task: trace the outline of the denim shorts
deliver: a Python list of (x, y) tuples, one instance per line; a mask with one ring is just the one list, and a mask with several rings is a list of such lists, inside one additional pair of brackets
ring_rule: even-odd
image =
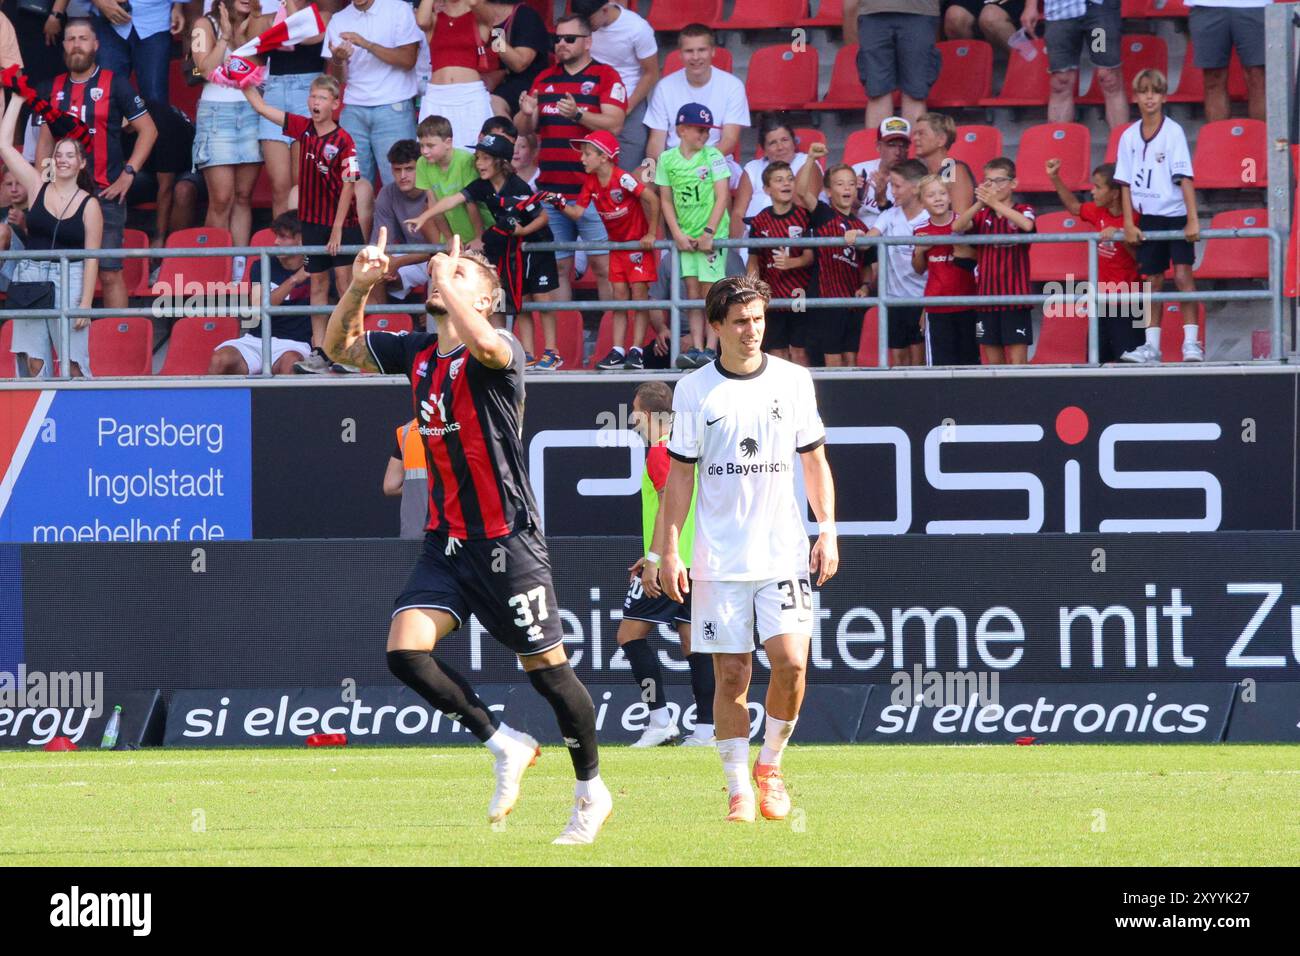
[(193, 155), (195, 167), (201, 169), (211, 166), (218, 166), (260, 163), (262, 159), (257, 137), (259, 116), (247, 101), (231, 102), (201, 100), (198, 105)]
[[(556, 242), (587, 242), (608, 240), (608, 235), (593, 203), (588, 207), (576, 223), (563, 213), (552, 213), (548, 215), (549, 225)], [(556, 260), (574, 256), (574, 251), (555, 251)], [(608, 254), (603, 252), (592, 252), (591, 255)]]
[(353, 137), (361, 179), (373, 182), (377, 169), (385, 183), (391, 181), (391, 168), (387, 161), (387, 153), (395, 142), (416, 138), (416, 114), (413, 100), (409, 99), (390, 104), (371, 106), (344, 105), (339, 118), (340, 125)]
[[(264, 98), (267, 104), (278, 109), (300, 115), (308, 115), (307, 101), (311, 83), (318, 74), (312, 73), (269, 75), (266, 80), (263, 91)], [(282, 133), (282, 129), (259, 115), (258, 120), (258, 141), (273, 141), (289, 146), (293, 141)]]

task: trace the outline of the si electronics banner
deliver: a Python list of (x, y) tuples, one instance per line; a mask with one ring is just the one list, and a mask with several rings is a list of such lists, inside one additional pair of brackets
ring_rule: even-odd
[(173, 541), (244, 539), (251, 537), (250, 398), (243, 389), (0, 391), (0, 466), (5, 474), (0, 489), (0, 540), (39, 543)]

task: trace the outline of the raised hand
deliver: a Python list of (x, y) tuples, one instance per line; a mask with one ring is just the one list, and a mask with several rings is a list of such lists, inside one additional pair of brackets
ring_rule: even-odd
[(356, 256), (353, 266), (353, 282), (369, 288), (380, 282), (389, 271), (389, 258), (385, 253), (387, 238), (387, 229), (381, 225), (375, 245), (367, 245)]

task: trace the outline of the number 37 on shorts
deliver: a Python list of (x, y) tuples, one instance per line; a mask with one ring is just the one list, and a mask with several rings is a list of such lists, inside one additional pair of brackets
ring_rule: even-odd
[(763, 581), (693, 581), (692, 628), (692, 649), (710, 653), (746, 653), (753, 650), (755, 628), (762, 643), (774, 636), (789, 634), (811, 636), (813, 617), (812, 589), (808, 578), (783, 578)]

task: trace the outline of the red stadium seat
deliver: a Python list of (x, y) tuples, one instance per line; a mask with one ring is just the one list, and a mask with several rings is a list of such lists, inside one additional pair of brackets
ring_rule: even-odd
[(1064, 304), (1059, 307), (1045, 312), (1039, 339), (1029, 363), (1034, 365), (1055, 364), (1083, 364), (1088, 361), (1087, 352), (1088, 324), (1086, 309)]
[(988, 160), (1003, 155), (1003, 138), (1000, 130), (994, 126), (974, 125), (957, 127), (955, 141), (949, 152), (949, 157), (957, 161), (966, 162), (978, 179), (979, 173)]
[(273, 193), (266, 169), (264, 165), (260, 169), (251, 195), (250, 202), (252, 208), (261, 209), (272, 209)]
[[(1161, 350), (1163, 362), (1182, 362), (1182, 348), (1184, 340), (1184, 322), (1181, 302), (1163, 303), (1161, 325)], [(1203, 308), (1198, 305), (1198, 324), (1200, 329), (1198, 340), (1204, 347), (1205, 341), (1205, 318)], [(1168, 285), (1166, 290), (1173, 291)]]
[[(1168, 102), (1175, 103), (1191, 102), (1192, 103), (1204, 103), (1204, 78), (1203, 71), (1195, 65), (1193, 45), (1189, 38), (1182, 64), (1178, 86), (1168, 97)], [(1243, 101), (1247, 98), (1247, 87), (1244, 69), (1234, 48), (1231, 56), (1228, 75), (1228, 88), (1230, 100)]]
[(798, 25), (803, 26), (828, 27), (838, 29), (842, 27), (843, 19), (843, 0), (813, 0), (817, 7), (817, 12), (798, 21)]
[(980, 105), (995, 107), (1038, 106), (1047, 104), (1050, 90), (1050, 84), (1045, 44), (1043, 40), (1037, 39), (1034, 44), (1039, 54), (1032, 60), (1026, 60), (1018, 54), (1010, 56), (1001, 90), (998, 96), (980, 99)]
[(723, 5), (722, 0), (704, 0), (698, 6), (691, 0), (653, 0), (647, 20), (656, 31), (669, 32), (677, 32), (687, 25), (695, 22), (706, 23), (715, 22), (721, 18)]
[(941, 73), (926, 98), (926, 106), (931, 109), (973, 107), (992, 95), (993, 52), (990, 44), (981, 40), (963, 40), (944, 41), (937, 44), (942, 58)]
[(879, 338), (879, 314), (877, 308), (873, 307), (866, 311), (862, 331), (857, 358), (857, 366), (870, 368), (879, 367), (879, 356), (878, 352)]
[(1182, 0), (1145, 0), (1141, 16), (1148, 18), (1169, 17), (1188, 17), (1189, 9)]
[(276, 238), (274, 230), (268, 227), (255, 231), (250, 239), (250, 246), (257, 248), (269, 248), (273, 246)]
[(1022, 134), (1016, 158), (1018, 191), (1055, 193), (1055, 188), (1044, 170), (1048, 158), (1059, 158), (1062, 162), (1060, 174), (1067, 187), (1076, 191), (1088, 188), (1090, 180), (1091, 135), (1088, 127), (1077, 123), (1043, 124), (1028, 128)]
[[(216, 317), (186, 316), (177, 320), (173, 326), (168, 341), (167, 352), (160, 375), (170, 376), (207, 374), (213, 352), (222, 342), (237, 338), (240, 334), (239, 320), (231, 317)], [(99, 369), (94, 366), (94, 371), (99, 375)]]
[(1266, 124), (1262, 121), (1242, 118), (1209, 122), (1202, 125), (1198, 133), (1193, 157), (1194, 181), (1198, 189), (1215, 189), (1263, 188), (1267, 186), (1267, 143)]
[[(556, 340), (557, 349), (564, 363), (564, 368), (571, 370), (581, 370), (584, 354), (583, 319), (578, 311), (561, 311), (557, 313)], [(540, 313), (531, 313), (516, 320), (521, 323), (529, 321), (533, 322), (534, 336), (534, 347), (540, 351), (543, 347), (543, 336), (540, 321)]]
[(1118, 145), (1123, 132), (1132, 124), (1126, 124), (1110, 130), (1104, 162), (1109, 163), (1115, 163), (1117, 159)]
[(0, 378), (12, 379), (17, 377), (15, 357), (11, 350), (12, 345), (14, 320), (0, 322)]
[[(158, 281), (153, 285), (152, 294), (182, 296), (187, 284), (199, 283), (206, 287), (216, 284), (230, 283), (232, 278), (232, 259), (226, 256), (192, 257), (173, 257), (167, 256), (160, 266)], [(177, 231), (168, 237), (165, 247), (170, 249), (210, 247), (219, 248), (232, 246), (233, 242), (230, 233), (226, 230), (214, 227), (203, 227)]]
[(751, 111), (781, 111), (792, 105), (817, 99), (819, 60), (816, 47), (809, 47), (799, 52), (793, 51), (788, 43), (756, 49), (750, 58), (745, 85)]
[[(150, 295), (148, 283), (150, 259), (143, 258), (125, 258), (121, 260), (123, 267), (123, 277), (128, 296), (146, 296)], [(123, 232), (123, 249), (146, 249), (150, 247), (150, 240), (147, 234), (137, 229), (126, 228)], [(97, 273), (95, 294), (98, 298), (102, 293), (102, 277)]]
[[(818, 129), (802, 127), (798, 127), (794, 129), (797, 151), (801, 153), (807, 153), (810, 146), (813, 142), (828, 143), (825, 134)], [(765, 155), (760, 143), (756, 148), (755, 158), (760, 159)]]
[(856, 61), (858, 49), (857, 45), (844, 45), (836, 53), (829, 87), (824, 98), (819, 101), (815, 100), (804, 104), (804, 108), (810, 110), (854, 110), (865, 109), (867, 102), (865, 90), (859, 77)]
[[(1030, 246), (1030, 279), (1034, 282), (1063, 281), (1072, 275), (1076, 282), (1086, 282), (1088, 275), (1088, 247), (1086, 242), (1072, 243), (1035, 243)], [(1037, 231), (1044, 234), (1061, 233), (1090, 233), (1096, 231), (1095, 227), (1069, 212), (1053, 212), (1040, 215), (1036, 218)]]
[[(730, 51), (724, 47), (715, 46), (712, 63), (713, 67), (734, 74), (734, 66), (733, 57)], [(683, 68), (680, 51), (674, 47), (666, 56), (662, 70), (662, 75), (666, 76)]]
[(142, 376), (151, 374), (153, 330), (151, 319), (143, 317), (111, 317), (92, 321), (89, 332), (89, 349), (91, 369), (95, 376)]
[(192, 121), (196, 119), (197, 104), (203, 89), (203, 84), (188, 86), (185, 81), (180, 59), (170, 60), (168, 88), (170, 104), (176, 107), (186, 114)]
[[(1133, 78), (1144, 69), (1154, 68), (1168, 76), (1168, 52), (1166, 43), (1162, 38), (1149, 34), (1123, 35), (1121, 42), (1122, 71), (1124, 88), (1131, 102), (1135, 102), (1135, 94), (1132, 87)], [(1104, 96), (1096, 73), (1094, 72), (1087, 92), (1078, 98), (1078, 104), (1100, 105), (1104, 103)]]
[(366, 331), (383, 331), (397, 333), (413, 331), (413, 316), (403, 313), (394, 313), (392, 314), (365, 314), (363, 321), (363, 326)]
[(857, 129), (847, 137), (845, 144), (843, 162), (852, 165), (880, 157), (877, 146), (878, 129)]
[[(1206, 241), (1200, 267), (1195, 270), (1196, 279), (1243, 279), (1268, 277), (1270, 257), (1269, 241), (1266, 237), (1233, 239), (1225, 238), (1211, 238)], [(1209, 225), (1210, 229), (1258, 228), (1268, 226), (1268, 211), (1264, 208), (1224, 211), (1215, 215)]]
[(720, 17), (708, 23), (713, 29), (761, 30), (794, 23), (806, 17), (808, 12), (808, 0), (735, 0), (731, 16), (724, 20)]
[[(602, 315), (599, 326), (596, 343), (592, 358), (592, 363), (589, 367), (594, 368), (594, 364), (609, 353), (614, 344), (613, 337), (613, 318), (611, 312), (606, 312)], [(635, 318), (631, 317), (625, 324), (623, 341), (618, 344), (626, 350), (632, 346)], [(655, 337), (653, 326), (647, 321), (645, 338), (642, 344), (643, 349), (652, 343)]]

